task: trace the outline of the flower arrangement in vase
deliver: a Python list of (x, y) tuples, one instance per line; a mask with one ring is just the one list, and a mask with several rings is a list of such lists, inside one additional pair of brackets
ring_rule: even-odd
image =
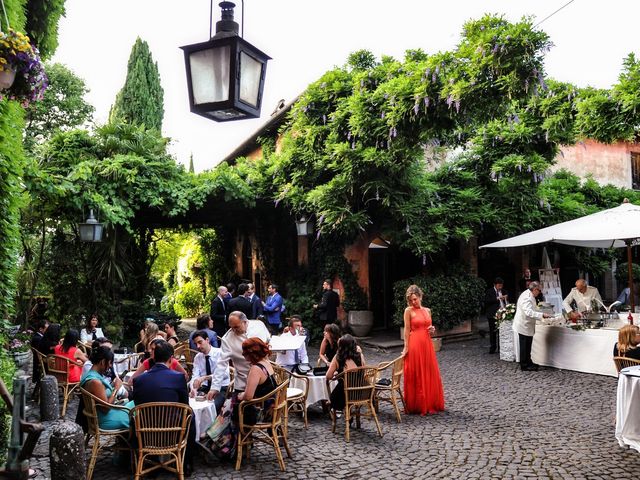
[(513, 321), (516, 311), (516, 304), (507, 304), (505, 307), (501, 308), (496, 312), (495, 316), (496, 324), (496, 328), (499, 328), (499, 325), (504, 321)]
[(31, 102), (41, 100), (48, 85), (48, 79), (45, 73), (43, 64), (39, 56), (38, 49), (31, 45), (29, 38), (22, 33), (9, 29), (8, 32), (0, 32), (0, 100), (5, 98), (18, 101), (25, 107)]

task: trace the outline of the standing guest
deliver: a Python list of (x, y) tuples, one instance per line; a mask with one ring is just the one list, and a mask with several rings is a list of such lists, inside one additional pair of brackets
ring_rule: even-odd
[(225, 307), (228, 301), (229, 301), (236, 296), (236, 286), (233, 282), (229, 282), (226, 287), (227, 289), (227, 293), (225, 296)]
[[(272, 365), (269, 361), (268, 356), (270, 352), (269, 345), (259, 338), (254, 338), (245, 339), (242, 344), (242, 354), (244, 358), (250, 365), (245, 390), (238, 394), (237, 401), (250, 400), (266, 396), (278, 387)], [(262, 413), (263, 418), (268, 417), (268, 412), (261, 412), (254, 406), (250, 406), (244, 408), (243, 420), (244, 424), (253, 425), (257, 423), (259, 414)], [(268, 404), (265, 401), (265, 408)]]
[(223, 335), (227, 330), (226, 298), (228, 291), (225, 286), (220, 286), (217, 291), (217, 295), (213, 300), (211, 304), (211, 310), (210, 315), (213, 320), (213, 328), (218, 334)]
[[(156, 364), (155, 355), (155, 351), (158, 345), (162, 345), (169, 342), (161, 338), (155, 338), (150, 344), (149, 352), (150, 356), (141, 363), (131, 377), (136, 378), (142, 374), (150, 370)], [(188, 380), (188, 374), (177, 359), (173, 358), (169, 366), (169, 368), (182, 374)]]
[[(333, 380), (335, 376), (340, 374), (345, 371), (363, 366), (365, 365), (365, 360), (362, 351), (352, 336), (346, 333), (339, 339), (337, 352), (329, 366), (326, 376), (327, 380)], [(337, 414), (334, 412), (344, 410), (345, 404), (344, 384), (343, 379), (340, 379), (330, 394), (330, 406), (333, 411), (332, 415)]]
[(518, 334), (520, 362), (521, 370), (526, 371), (537, 371), (539, 367), (531, 361), (531, 349), (535, 328), (536, 320), (540, 318), (549, 318), (551, 315), (535, 310), (535, 297), (541, 293), (540, 283), (534, 281), (529, 284), (529, 289), (523, 292), (518, 299), (516, 308), (516, 312), (513, 321), (513, 330)]
[(340, 337), (340, 329), (338, 325), (331, 323), (324, 326), (323, 339), (320, 346), (319, 358), (327, 365), (329, 365), (333, 359), (337, 351), (338, 345), (338, 341)]
[(177, 326), (177, 322), (174, 320), (168, 320), (164, 325), (164, 330), (167, 336), (167, 342), (174, 347), (180, 342), (179, 338), (176, 333)]
[(255, 291), (255, 287), (253, 283), (248, 283), (248, 298), (252, 306), (252, 315), (247, 318), (257, 319), (261, 315), (263, 315), (263, 309), (262, 302), (259, 296), (256, 295)]
[(564, 310), (568, 313), (574, 310), (571, 304), (575, 304), (575, 308), (580, 314), (591, 310), (592, 306), (592, 301), (595, 300), (598, 305), (602, 305), (602, 299), (597, 288), (588, 286), (584, 279), (578, 279), (575, 283), (575, 288), (572, 289), (564, 300), (563, 305)]
[(496, 322), (495, 315), (498, 310), (505, 307), (507, 303), (507, 293), (503, 290), (504, 280), (500, 277), (496, 277), (494, 281), (494, 285), (486, 291), (484, 300), (485, 306), (485, 312), (489, 327), (490, 347), (489, 353), (492, 354), (496, 352), (497, 346), (497, 341)]
[(330, 279), (325, 279), (322, 286), (323, 290), (322, 298), (320, 303), (313, 306), (313, 308), (318, 310), (320, 321), (324, 324), (337, 322), (337, 309), (340, 304), (340, 299), (338, 294), (332, 288), (332, 283)]
[(263, 302), (263, 309), (266, 314), (269, 326), (272, 333), (276, 333), (281, 327), (281, 314), (284, 310), (284, 301), (282, 296), (278, 292), (278, 285), (272, 283), (268, 288), (269, 295), (268, 296), (266, 302)]
[[(189, 398), (185, 376), (171, 369), (171, 365), (174, 359), (174, 349), (167, 341), (155, 341), (155, 362), (152, 368), (144, 375), (133, 379), (133, 401), (136, 406), (157, 402), (171, 402), (189, 405)], [(184, 465), (185, 474), (189, 476), (193, 470), (193, 454), (195, 450), (195, 428), (192, 418), (192, 423), (189, 429), (188, 445), (185, 450)]]
[(98, 327), (99, 322), (97, 313), (93, 313), (86, 322), (85, 328), (82, 329), (80, 333), (80, 341), (85, 344), (89, 344), (96, 339), (104, 336), (102, 329)]
[(71, 362), (69, 366), (68, 378), (70, 382), (79, 382), (82, 374), (82, 365), (89, 359), (81, 350), (76, 347), (79, 340), (79, 335), (78, 331), (74, 329), (67, 330), (67, 332), (61, 345), (56, 345), (54, 348), (54, 354), (68, 358)]
[(637, 346), (640, 344), (640, 327), (636, 325), (625, 325), (619, 330), (618, 341), (614, 346), (613, 353), (614, 357), (620, 356), (633, 359), (640, 360), (640, 347)]
[[(117, 399), (117, 393), (122, 386), (122, 381), (117, 377), (112, 385), (105, 376), (108, 370), (112, 368), (114, 355), (111, 349), (106, 346), (100, 346), (96, 348), (92, 348), (91, 357), (92, 367), (87, 373), (82, 376), (80, 386), (103, 401), (110, 404), (114, 404)], [(109, 409), (97, 404), (98, 422), (101, 429), (108, 430), (129, 429), (129, 412), (117, 409)], [(123, 406), (129, 409), (133, 408), (133, 402), (129, 402)]]
[(229, 329), (222, 338), (222, 353), (219, 358), (218, 363), (213, 373), (213, 379), (209, 396), (211, 398), (216, 398), (220, 391), (225, 379), (225, 374), (228, 370), (229, 362), (232, 362), (235, 370), (234, 383), (234, 388), (236, 392), (244, 391), (246, 386), (247, 378), (250, 367), (250, 363), (244, 358), (242, 346), (243, 342), (249, 338), (260, 338), (263, 342), (268, 343), (270, 336), (268, 331), (262, 322), (258, 320), (248, 320), (242, 312), (232, 312), (229, 316)]
[[(302, 344), (297, 350), (287, 350), (282, 352), (278, 352), (276, 358), (276, 363), (290, 371), (293, 371), (297, 365), (309, 363), (305, 341)], [(289, 324), (281, 336), (301, 336), (306, 334), (302, 326), (302, 321), (300, 315), (292, 315), (289, 321)]]
[(248, 317), (246, 318), (255, 319), (252, 316), (253, 312), (253, 308), (250, 301), (248, 297), (248, 291), (249, 289), (247, 283), (242, 283), (238, 285), (237, 292), (237, 296), (229, 301), (227, 304), (227, 312), (229, 313), (233, 311), (240, 311), (244, 313)]
[(212, 346), (218, 347), (218, 337), (217, 333), (213, 329), (213, 321), (210, 316), (211, 315), (205, 313), (201, 315), (197, 318), (196, 325), (196, 330), (191, 333), (189, 339), (189, 348), (196, 351), (197, 347), (194, 338), (195, 334), (199, 331), (203, 331), (207, 334), (209, 339)]
[[(196, 331), (194, 338), (199, 353), (194, 357), (192, 378), (190, 384), (190, 396), (195, 397), (198, 393), (207, 394), (208, 400), (213, 398), (212, 392), (210, 392), (213, 375), (217, 367), (222, 352), (221, 348), (213, 347), (206, 332), (202, 331)], [(215, 396), (215, 401), (216, 411), (219, 412), (223, 405), (230, 381), (228, 366), (226, 370), (223, 374), (220, 389), (220, 395)]]
[(436, 328), (432, 325), (431, 310), (421, 305), (423, 291), (416, 285), (411, 285), (406, 292), (407, 307), (404, 312), (404, 348), (402, 354), (404, 358), (404, 386), (405, 412), (410, 414), (415, 413), (423, 415), (444, 410), (444, 394), (438, 364), (431, 337)]
[(44, 355), (49, 355), (54, 353), (54, 349), (60, 342), (61, 327), (60, 324), (50, 324), (44, 333), (43, 337), (38, 346), (38, 351)]

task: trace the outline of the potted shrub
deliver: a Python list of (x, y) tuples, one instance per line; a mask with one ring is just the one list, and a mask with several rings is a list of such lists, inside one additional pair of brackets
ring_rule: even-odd
[(20, 102), (25, 108), (30, 102), (41, 100), (48, 85), (48, 80), (37, 49), (31, 45), (29, 38), (22, 33), (9, 29), (8, 32), (0, 32), (0, 100), (6, 98)]

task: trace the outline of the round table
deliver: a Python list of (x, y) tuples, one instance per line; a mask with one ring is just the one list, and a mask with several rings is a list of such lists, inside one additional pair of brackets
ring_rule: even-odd
[(194, 398), (189, 398), (189, 406), (193, 409), (196, 431), (196, 440), (200, 440), (201, 436), (205, 434), (207, 429), (211, 426), (215, 419), (217, 414), (214, 402), (206, 400), (204, 401), (199, 401)]
[(138, 366), (139, 359), (139, 355), (135, 353), (128, 353), (126, 354), (114, 354), (113, 369), (118, 375), (122, 375), (126, 371), (135, 370)]
[(617, 391), (616, 416), (616, 422), (615, 435), (621, 447), (628, 446), (640, 452), (640, 366), (635, 366), (622, 369), (619, 376)]
[[(306, 401), (306, 407), (322, 400), (329, 400), (329, 390), (327, 389), (326, 376), (321, 376), (307, 375), (309, 382), (309, 389)], [(289, 387), (304, 390), (305, 387), (304, 381), (295, 377), (291, 377)]]

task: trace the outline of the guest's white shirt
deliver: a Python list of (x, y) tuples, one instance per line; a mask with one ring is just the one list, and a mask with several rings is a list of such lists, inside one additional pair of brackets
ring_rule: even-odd
[[(307, 343), (303, 342), (300, 348), (296, 350), (292, 350), (278, 351), (276, 358), (276, 362), (278, 365), (291, 367), (300, 363), (305, 364), (309, 364), (308, 357), (306, 348), (306, 344)], [(294, 336), (289, 332), (281, 334), (282, 337), (287, 336)], [(296, 353), (297, 351), (298, 361), (296, 361)]]
[(247, 333), (238, 336), (232, 329), (228, 330), (222, 338), (221, 347), (222, 353), (219, 358), (216, 368), (213, 374), (212, 390), (220, 391), (221, 386), (223, 386), (223, 371), (228, 370), (229, 362), (231, 360), (235, 369), (234, 380), (234, 389), (244, 391), (246, 384), (247, 377), (250, 367), (250, 363), (242, 356), (242, 344), (246, 339), (256, 337), (268, 343), (270, 335), (264, 324), (258, 320), (248, 320)]
[[(80, 341), (83, 343), (91, 343), (93, 340), (93, 333), (89, 332), (87, 332), (86, 328), (82, 328), (80, 332)], [(97, 339), (105, 336), (101, 328), (97, 327), (95, 332), (96, 338)]]
[(575, 301), (578, 312), (583, 312), (591, 309), (591, 300), (595, 299), (602, 303), (602, 299), (597, 288), (591, 286), (587, 286), (587, 289), (583, 295), (575, 286), (563, 301), (563, 307), (566, 312), (572, 312), (571, 302)]
[[(207, 359), (205, 353), (200, 352), (194, 357), (192, 377), (189, 383), (189, 388), (192, 388), (193, 381), (196, 379), (207, 375), (206, 370), (206, 363)], [(222, 348), (211, 347), (208, 360), (210, 365), (212, 378), (215, 374), (219, 365), (218, 363), (222, 353)], [(221, 374), (221, 388), (229, 385), (230, 381), (228, 363)]]
[(516, 306), (516, 311), (513, 322), (513, 329), (516, 333), (527, 336), (534, 336), (536, 319), (543, 318), (543, 312), (535, 310), (535, 298), (532, 292), (527, 289), (519, 297)]

